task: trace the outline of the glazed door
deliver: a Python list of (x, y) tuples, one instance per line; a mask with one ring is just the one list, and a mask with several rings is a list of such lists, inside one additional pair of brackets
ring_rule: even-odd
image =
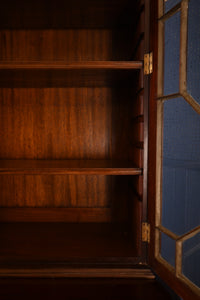
[(199, 299), (200, 295), (200, 0), (158, 0), (158, 48), (157, 71), (157, 124), (156, 165), (156, 177), (154, 241), (155, 269), (176, 291), (183, 299)]

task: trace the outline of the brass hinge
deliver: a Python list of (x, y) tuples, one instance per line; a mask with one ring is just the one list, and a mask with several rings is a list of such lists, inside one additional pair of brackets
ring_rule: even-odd
[(147, 75), (152, 74), (153, 72), (153, 53), (151, 52), (144, 55), (144, 74)]
[(142, 225), (142, 241), (145, 242), (150, 243), (150, 224), (146, 222), (143, 222)]

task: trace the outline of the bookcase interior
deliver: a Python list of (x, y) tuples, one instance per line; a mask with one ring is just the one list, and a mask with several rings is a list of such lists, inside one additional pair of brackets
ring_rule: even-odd
[(144, 113), (143, 53), (144, 49), (144, 7), (141, 1), (103, 0), (43, 1), (13, 1), (9, 0), (4, 2), (0, 14), (0, 155), (0, 223), (0, 263), (1, 267), (34, 264), (108, 263), (123, 264), (136, 264), (141, 262), (142, 251), (141, 232), (143, 184)]

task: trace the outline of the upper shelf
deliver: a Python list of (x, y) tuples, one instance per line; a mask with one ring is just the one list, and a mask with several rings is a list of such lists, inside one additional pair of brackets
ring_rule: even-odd
[(122, 86), (129, 86), (133, 84), (134, 76), (137, 76), (137, 71), (143, 68), (143, 61), (84, 61), (74, 62), (52, 61), (31, 61), (27, 62), (11, 61), (6, 61), (4, 62), (0, 62), (0, 87), (10, 88), (27, 87), (33, 88), (58, 87), (83, 87)]
[(0, 160), (0, 174), (24, 174), (28, 175), (32, 174), (52, 174), (63, 175), (72, 174), (76, 175), (80, 174), (91, 175), (138, 175), (142, 174), (142, 169), (132, 166), (131, 162), (125, 161), (101, 160)]
[(38, 70), (36, 69), (43, 70), (92, 70), (96, 69), (105, 70), (115, 70), (113, 69), (120, 70), (137, 70), (142, 69), (143, 65), (142, 61), (87, 61), (71, 62), (53, 61), (49, 62), (47, 61), (41, 62), (43, 61), (20, 62), (10, 61), (6, 61), (4, 62), (0, 62), (0, 69), (3, 70), (27, 70), (25, 69), (32, 70), (30, 69)]

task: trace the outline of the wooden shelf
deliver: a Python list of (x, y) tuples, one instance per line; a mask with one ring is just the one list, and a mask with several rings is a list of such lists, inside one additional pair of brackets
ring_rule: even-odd
[(8, 61), (6, 62), (0, 62), (0, 87), (9, 88), (18, 88), (19, 87), (26, 88), (69, 87), (93, 87), (112, 86), (116, 87), (121, 86), (131, 87), (136, 75), (137, 76), (139, 70), (143, 68), (143, 61), (84, 61), (74, 62), (52, 61), (38, 61), (26, 62)]
[(1, 226), (0, 237), (1, 241), (0, 254), (0, 265), (3, 264), (28, 263), (61, 263), (66, 264), (72, 262), (77, 263), (79, 260), (80, 262), (93, 261), (108, 262), (121, 260), (125, 262), (130, 262), (134, 260), (134, 255), (136, 255), (136, 247), (127, 234), (124, 224), (96, 223), (38, 223), (30, 223), (32, 222), (24, 223), (15, 222), (13, 223), (2, 223)]
[(95, 69), (110, 70), (116, 69), (117, 70), (129, 70), (140, 69), (144, 66), (143, 65), (142, 61), (84, 61), (74, 62), (52, 61), (46, 61), (42, 62), (36, 61), (26, 62), (9, 61), (5, 62), (0, 62), (0, 69), (7, 70), (17, 70), (32, 69), (53, 70), (51, 69), (60, 70), (78, 70), (76, 69), (85, 70), (91, 70)]
[(0, 160), (0, 174), (74, 174), (109, 175), (138, 175), (142, 174), (142, 170), (131, 165), (131, 162), (125, 161), (99, 160)]

